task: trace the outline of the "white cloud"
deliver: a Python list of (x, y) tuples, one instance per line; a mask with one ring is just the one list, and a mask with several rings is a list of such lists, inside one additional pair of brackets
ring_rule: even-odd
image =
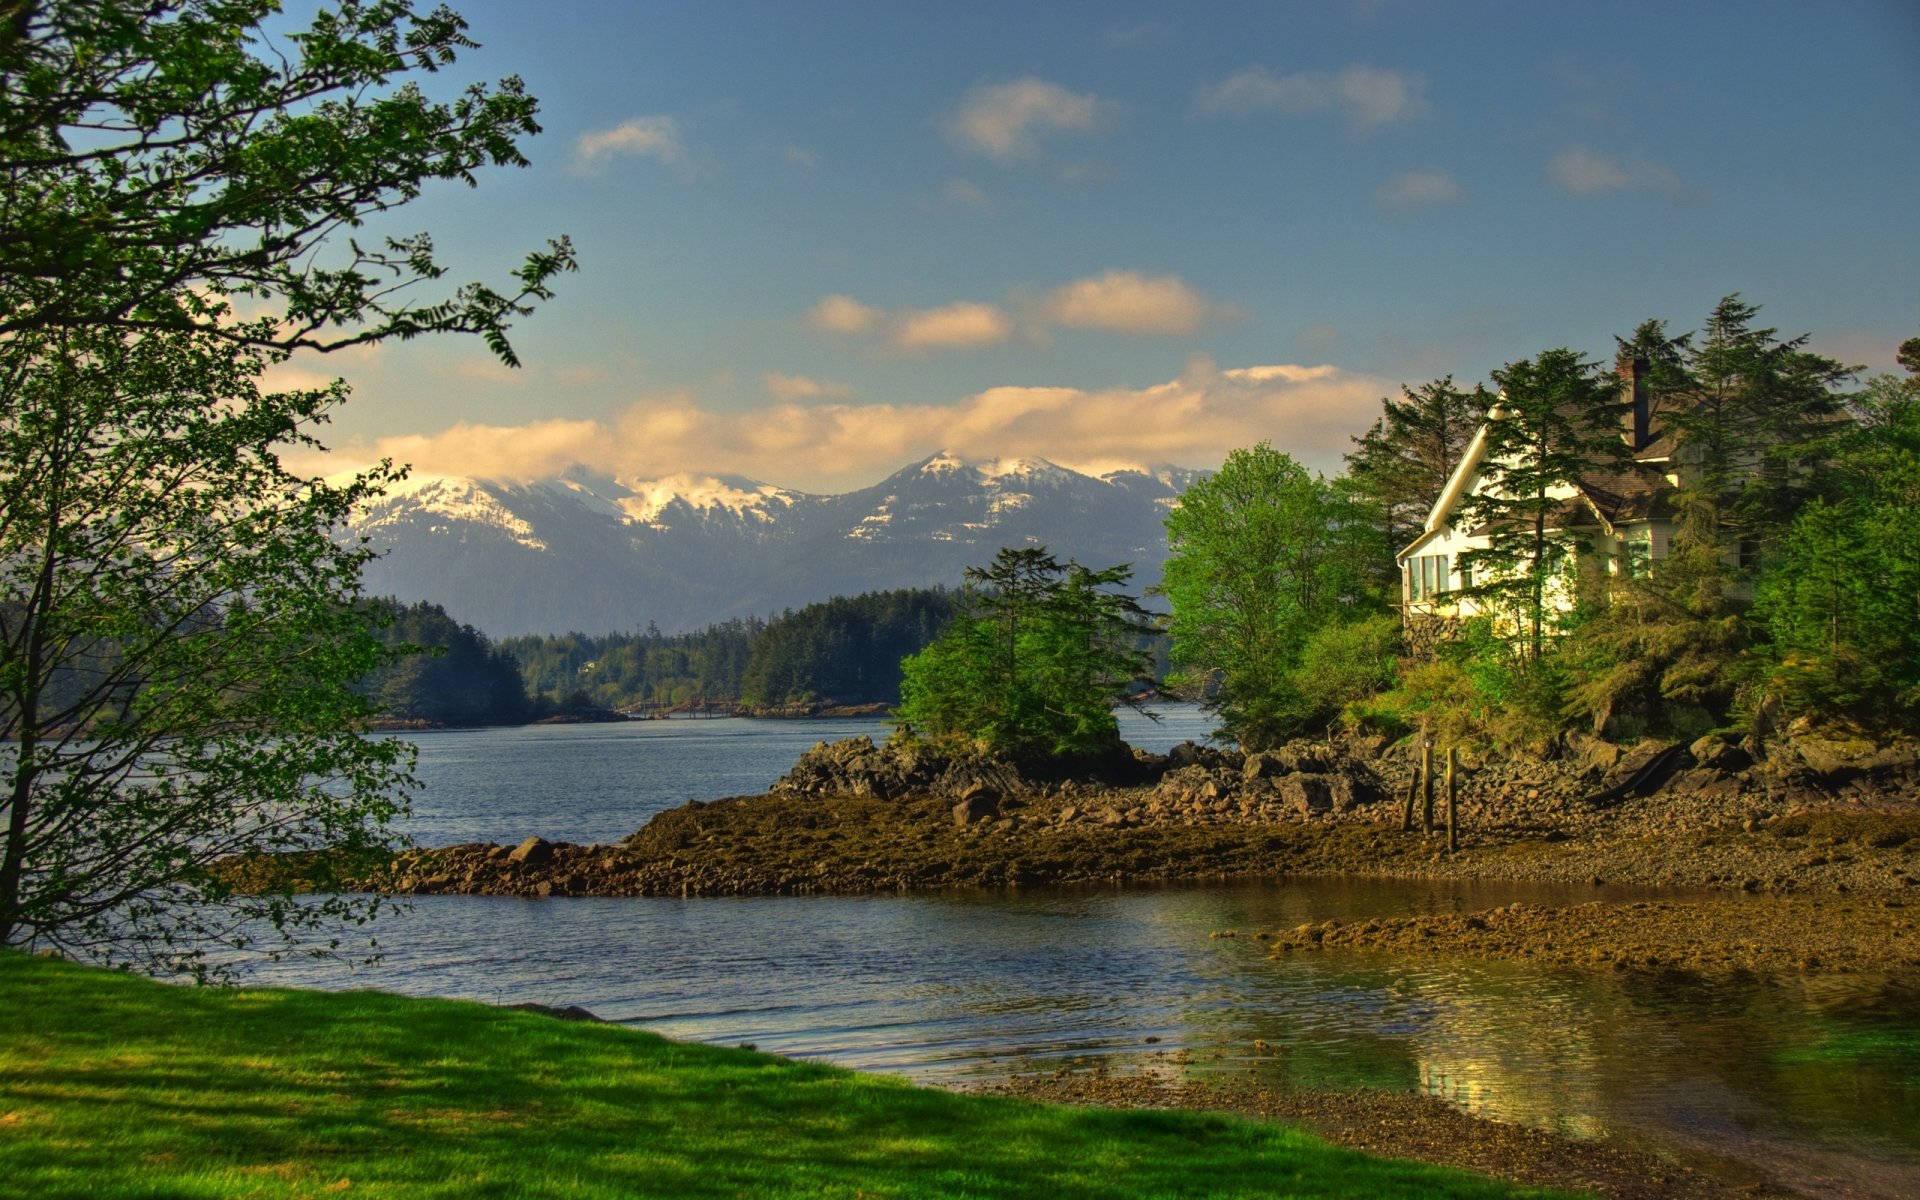
[(1070, 328), (1104, 330), (1132, 334), (1182, 335), (1195, 333), (1218, 309), (1181, 279), (1171, 276), (1149, 278), (1136, 272), (1110, 271), (1100, 276), (1082, 279), (1055, 289), (1045, 300), (1040, 311), (1046, 321)]
[(784, 155), (789, 163), (807, 169), (811, 169), (818, 165), (819, 156), (814, 152), (798, 146), (789, 146), (785, 148)]
[(818, 380), (803, 376), (769, 372), (762, 375), (762, 382), (767, 394), (776, 400), (785, 402), (834, 397), (845, 397), (852, 394), (852, 389), (843, 384), (831, 381)]
[(1004, 163), (1034, 157), (1043, 136), (1060, 133), (1085, 135), (1097, 131), (1109, 106), (1091, 94), (1075, 94), (1054, 83), (1029, 77), (1005, 83), (975, 85), (945, 122), (946, 132), (964, 146)]
[(577, 462), (634, 481), (684, 473), (736, 473), (784, 486), (831, 491), (867, 485), (906, 463), (942, 448), (974, 458), (1040, 456), (1074, 467), (1172, 463), (1200, 467), (1217, 465), (1231, 449), (1267, 439), (1317, 470), (1337, 470), (1353, 436), (1377, 414), (1380, 397), (1396, 391), (1392, 381), (1349, 373), (1332, 366), (1281, 364), (1222, 370), (1200, 357), (1178, 379), (1142, 388), (996, 387), (948, 404), (911, 405), (779, 402), (751, 411), (715, 411), (685, 392), (642, 397), (612, 421), (546, 420), (518, 426), (458, 425), (436, 434), (388, 438), (355, 450), (358, 457), (391, 456), (424, 472), (525, 480), (551, 475)]
[(1625, 159), (1601, 155), (1582, 145), (1575, 145), (1559, 153), (1549, 162), (1548, 173), (1553, 183), (1564, 191), (1576, 195), (1588, 195), (1639, 188), (1674, 190), (1680, 187), (1680, 180), (1670, 169), (1646, 159)]
[(1011, 336), (1011, 325), (1005, 313), (997, 306), (966, 301), (960, 301), (937, 308), (904, 311), (894, 318), (890, 339), (897, 348), (909, 350), (940, 348), (971, 348), (1003, 342)]
[(672, 116), (642, 116), (628, 119), (612, 129), (586, 132), (580, 135), (575, 143), (575, 170), (581, 172), (590, 172), (598, 168), (604, 160), (618, 156), (653, 157), (670, 164), (678, 164), (685, 158), (678, 123)]
[(1290, 115), (1305, 115), (1329, 110), (1338, 113), (1355, 130), (1364, 131), (1425, 113), (1424, 78), (1414, 73), (1354, 64), (1336, 73), (1302, 72), (1277, 77), (1262, 65), (1243, 68), (1219, 83), (1199, 90), (1194, 107), (1198, 113), (1243, 115), (1274, 110)]
[(1054, 327), (1130, 335), (1191, 336), (1209, 322), (1238, 315), (1234, 307), (1213, 302), (1177, 276), (1148, 277), (1138, 272), (1114, 270), (1058, 286), (1037, 300), (1015, 292), (1003, 305), (962, 300), (930, 308), (883, 311), (843, 294), (828, 295), (814, 305), (805, 318), (807, 325), (822, 333), (884, 336), (886, 344), (898, 351), (977, 348), (1009, 341), (1016, 333), (1016, 317), (1027, 336), (1042, 341)]
[(861, 303), (852, 297), (842, 294), (832, 294), (823, 298), (810, 309), (806, 317), (806, 323), (817, 331), (844, 334), (860, 334), (874, 329), (883, 317), (879, 310)]
[(1381, 185), (1375, 192), (1376, 201), (1386, 207), (1404, 210), (1460, 202), (1465, 194), (1458, 182), (1448, 172), (1438, 169), (1406, 171), (1394, 176)]
[(949, 181), (942, 190), (945, 198), (954, 205), (980, 211), (990, 211), (993, 207), (991, 199), (984, 190), (971, 181), (963, 178), (956, 178)]

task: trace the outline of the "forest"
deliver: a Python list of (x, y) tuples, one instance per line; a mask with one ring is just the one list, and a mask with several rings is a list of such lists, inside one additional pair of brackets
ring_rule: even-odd
[(569, 634), (504, 638), (499, 649), (519, 663), (529, 691), (542, 702), (561, 709), (669, 706), (707, 701), (738, 701), (754, 707), (895, 703), (899, 698), (901, 659), (930, 643), (953, 618), (957, 598), (944, 589), (900, 589), (825, 600), (766, 619), (736, 619), (693, 632), (664, 634), (652, 625), (643, 633)]

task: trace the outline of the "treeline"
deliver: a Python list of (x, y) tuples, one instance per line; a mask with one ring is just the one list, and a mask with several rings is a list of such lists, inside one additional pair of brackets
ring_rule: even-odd
[[(1234, 453), (1219, 472), (1192, 487), (1170, 516), (1166, 576), (1177, 679), (1206, 694), (1229, 735), (1251, 748), (1341, 724), (1397, 731), (1419, 728), (1457, 744), (1547, 746), (1575, 729), (1615, 738), (1690, 737), (1714, 730), (1765, 733), (1795, 719), (1879, 729), (1920, 729), (1920, 337), (1899, 347), (1904, 376), (1880, 375), (1858, 387), (1853, 369), (1757, 323), (1758, 308), (1730, 295), (1696, 332), (1674, 333), (1656, 319), (1617, 339), (1613, 363), (1561, 348), (1508, 364), (1492, 375), (1500, 393), (1443, 379), (1404, 391), (1356, 443), (1343, 476), (1320, 478), (1266, 445)], [(1593, 553), (1607, 513), (1633, 519), (1632, 468), (1621, 432), (1637, 419), (1616, 364), (1642, 364), (1644, 402), (1659, 421), (1669, 487), (1642, 493), (1664, 539), (1623, 544), (1618, 561)], [(1454, 516), (1486, 543), (1457, 554), (1450, 577), (1444, 555), (1403, 581), (1393, 555), (1420, 535), (1426, 515), (1484, 423), (1488, 440), (1480, 485)], [(1402, 644), (1403, 585), (1421, 610), (1422, 645)]]
[(434, 725), (484, 725), (524, 723), (548, 713), (531, 699), (515, 658), (471, 626), (459, 623), (438, 604), (423, 602), (404, 605), (392, 598), (377, 598), (363, 602), (373, 615), (375, 634), (383, 644), (399, 653), (357, 683), (356, 690), (371, 701), (382, 718)]
[(664, 634), (651, 625), (645, 632), (594, 636), (577, 633), (504, 639), (499, 647), (517, 661), (531, 693), (557, 706), (627, 708), (645, 704), (672, 705), (703, 701), (741, 701), (753, 705), (897, 703), (903, 658), (925, 647), (953, 619), (955, 596), (942, 589), (901, 589), (838, 598), (787, 611), (771, 619), (737, 619), (688, 633)]

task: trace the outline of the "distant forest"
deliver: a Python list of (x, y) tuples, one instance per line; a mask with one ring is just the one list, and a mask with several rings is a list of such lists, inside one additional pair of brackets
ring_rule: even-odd
[(382, 716), (392, 720), (439, 725), (519, 724), (548, 714), (529, 695), (517, 661), (472, 626), (460, 624), (439, 605), (423, 602), (406, 605), (388, 597), (365, 602), (379, 615), (378, 637), (390, 647), (420, 647), (422, 652), (403, 654), (362, 680), (357, 689), (373, 702)]
[(754, 706), (897, 703), (901, 659), (927, 646), (953, 618), (959, 600), (945, 589), (901, 589), (838, 598), (788, 611), (771, 619), (736, 619), (693, 632), (668, 635), (651, 626), (643, 633), (524, 636), (501, 640), (498, 648), (518, 661), (529, 692), (556, 708), (625, 708), (639, 705), (738, 700)]

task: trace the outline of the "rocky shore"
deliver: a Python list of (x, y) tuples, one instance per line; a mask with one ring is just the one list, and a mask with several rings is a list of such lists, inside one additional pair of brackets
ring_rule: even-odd
[(1920, 759), (1911, 748), (1805, 737), (1777, 744), (1761, 759), (1729, 739), (1705, 738), (1691, 745), (1582, 743), (1555, 760), (1463, 761), (1458, 772), (1459, 849), (1448, 853), (1441, 831), (1403, 830), (1403, 804), (1419, 760), (1413, 747), (1360, 738), (1335, 745), (1305, 741), (1253, 756), (1184, 744), (1165, 756), (1138, 754), (1035, 771), (987, 758), (944, 756), (921, 746), (875, 745), (866, 737), (815, 746), (767, 795), (690, 803), (660, 814), (619, 844), (581, 846), (530, 837), (518, 845), (480, 843), (409, 852), (357, 881), (405, 893), (470, 892), (527, 896), (781, 894), (1339, 874), (1597, 882), (1755, 893), (1896, 893), (1920, 886)]

